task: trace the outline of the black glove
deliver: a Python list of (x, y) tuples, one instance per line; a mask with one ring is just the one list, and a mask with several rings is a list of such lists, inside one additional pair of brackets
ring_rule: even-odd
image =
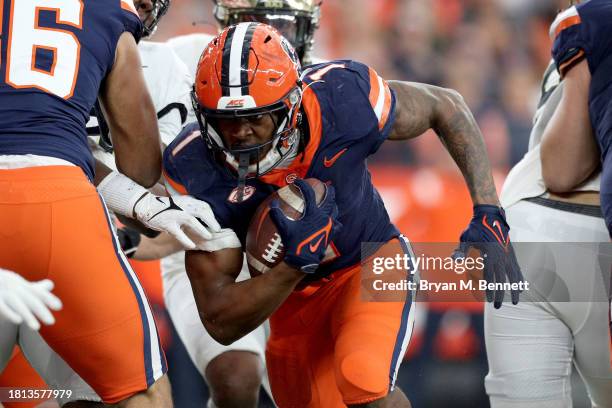
[(301, 218), (294, 221), (286, 217), (279, 207), (278, 199), (270, 202), (270, 215), (277, 227), (286, 251), (284, 261), (289, 265), (306, 273), (314, 273), (322, 259), (332, 238), (339, 226), (337, 219), (338, 211), (335, 201), (335, 189), (331, 186), (327, 186), (326, 194), (321, 204), (317, 207), (315, 193), (309, 184), (301, 179), (296, 179), (294, 185), (300, 189), (304, 200), (304, 211)]
[[(500, 207), (492, 205), (474, 205), (474, 215), (468, 227), (460, 236), (460, 244), (453, 254), (454, 258), (464, 258), (471, 247), (477, 248), (484, 258), (484, 277), (487, 283), (497, 283), (504, 282), (517, 283), (524, 280), (509, 238), (509, 226), (506, 221), (504, 210)], [(500, 308), (504, 298), (504, 290), (493, 291), (486, 289), (486, 297), (488, 302), (494, 301), (494, 308)], [(512, 303), (517, 305), (521, 290), (511, 290)]]

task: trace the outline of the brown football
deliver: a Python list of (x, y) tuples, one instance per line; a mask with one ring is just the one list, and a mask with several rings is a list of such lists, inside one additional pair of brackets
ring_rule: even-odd
[[(295, 220), (301, 217), (304, 207), (304, 202), (300, 189), (290, 184), (273, 193), (260, 204), (251, 220), (246, 239), (246, 253), (249, 270), (252, 277), (264, 273), (279, 263), (284, 259), (285, 250), (276, 226), (269, 213), (269, 203), (275, 199), (279, 199), (279, 207), (288, 218)], [(309, 178), (304, 180), (313, 188), (318, 206), (326, 195), (326, 185), (317, 179)]]

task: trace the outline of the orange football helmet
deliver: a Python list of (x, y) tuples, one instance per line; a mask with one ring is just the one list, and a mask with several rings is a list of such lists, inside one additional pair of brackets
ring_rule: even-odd
[[(301, 67), (296, 53), (288, 41), (273, 28), (262, 23), (246, 22), (226, 28), (210, 42), (200, 58), (192, 98), (195, 112), (203, 135), (209, 147), (221, 155), (225, 162), (238, 173), (239, 184), (244, 185), (244, 180), (249, 177), (258, 177), (270, 171), (288, 157), (296, 154), (299, 143), (298, 121), (302, 95), (300, 75)], [(270, 140), (264, 143), (232, 150), (226, 143), (216, 125), (216, 119), (227, 119), (246, 118), (275, 112), (275, 129)]]

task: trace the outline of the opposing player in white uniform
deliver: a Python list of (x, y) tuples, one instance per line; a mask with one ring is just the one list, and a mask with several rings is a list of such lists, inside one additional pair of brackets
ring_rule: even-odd
[(525, 277), (531, 284), (531, 290), (523, 292), (519, 305), (506, 305), (499, 310), (485, 304), (485, 330), (489, 369), (485, 384), (493, 408), (563, 408), (572, 406), (571, 383), (572, 361), (585, 383), (594, 407), (612, 407), (612, 373), (610, 365), (609, 306), (606, 289), (610, 282), (610, 253), (605, 251), (600, 243), (608, 242), (608, 234), (599, 206), (600, 176), (596, 174), (575, 189), (572, 193), (561, 196), (547, 192), (542, 176), (540, 157), (540, 143), (545, 129), (561, 99), (563, 88), (553, 62), (543, 77), (541, 98), (531, 134), (528, 153), (510, 172), (502, 190), (501, 200), (511, 227), (510, 236), (515, 245), (518, 261)]
[[(201, 323), (184, 264), (184, 252), (162, 259), (162, 273), (166, 306), (174, 324), (193, 362), (207, 382), (213, 398), (209, 405), (222, 407), (229, 406), (252, 407), (256, 405), (258, 391), (262, 378), (264, 363), (265, 336), (262, 326), (229, 346), (222, 346), (210, 336)], [(274, 26), (294, 45), (303, 63), (308, 64), (313, 41), (313, 36), (319, 21), (319, 3), (312, 0), (270, 2), (255, 0), (240, 2), (219, 0), (215, 2), (214, 14), (221, 28), (244, 21), (259, 21)], [(170, 39), (168, 43), (187, 66), (191, 74), (195, 75), (198, 60), (202, 52), (213, 36), (205, 34), (191, 34)], [(238, 280), (250, 277), (245, 266)], [(270, 392), (264, 379), (264, 387)]]

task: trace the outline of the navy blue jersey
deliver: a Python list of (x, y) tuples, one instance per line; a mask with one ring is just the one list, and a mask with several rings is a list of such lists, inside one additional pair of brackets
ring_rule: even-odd
[(61, 158), (81, 167), (92, 180), (94, 172), (93, 159), (87, 144), (86, 123), (98, 93), (101, 82), (113, 66), (117, 41), (124, 31), (132, 32), (138, 40), (142, 27), (131, 0), (0, 0), (1, 35), (0, 52), (0, 155), (31, 154)]
[(553, 48), (553, 56), (561, 76), (565, 74), (575, 65), (586, 58), (591, 76), (591, 82), (589, 90), (589, 114), (592, 127), (600, 148), (602, 157), (601, 193), (601, 206), (608, 229), (612, 235), (612, 155), (610, 151), (612, 140), (612, 0), (592, 0), (572, 7), (560, 14), (553, 24), (555, 38)]
[(340, 221), (344, 226), (332, 243), (334, 257), (321, 265), (315, 277), (320, 277), (342, 268), (360, 262), (361, 242), (385, 242), (400, 234), (391, 222), (383, 203), (372, 183), (366, 162), (367, 157), (375, 152), (390, 133), (395, 116), (395, 97), (385, 81), (367, 66), (353, 61), (335, 61), (309, 67), (304, 81), (305, 87), (302, 110), (307, 121), (309, 137), (304, 150), (285, 168), (277, 168), (257, 179), (248, 179), (245, 193), (246, 201), (236, 203), (237, 177), (223, 165), (206, 146), (197, 124), (188, 125), (164, 152), (164, 171), (168, 188), (172, 192), (191, 195), (208, 202), (221, 225), (234, 230), (244, 245), (250, 219), (261, 202), (275, 190), (290, 183), (297, 177), (318, 179), (335, 187)]
[(607, 155), (612, 137), (612, 0), (592, 0), (572, 7), (560, 14), (553, 25), (555, 38), (552, 53), (559, 72), (563, 75), (577, 63), (586, 58), (592, 78), (589, 93), (589, 110), (592, 126), (599, 143), (603, 157)]

